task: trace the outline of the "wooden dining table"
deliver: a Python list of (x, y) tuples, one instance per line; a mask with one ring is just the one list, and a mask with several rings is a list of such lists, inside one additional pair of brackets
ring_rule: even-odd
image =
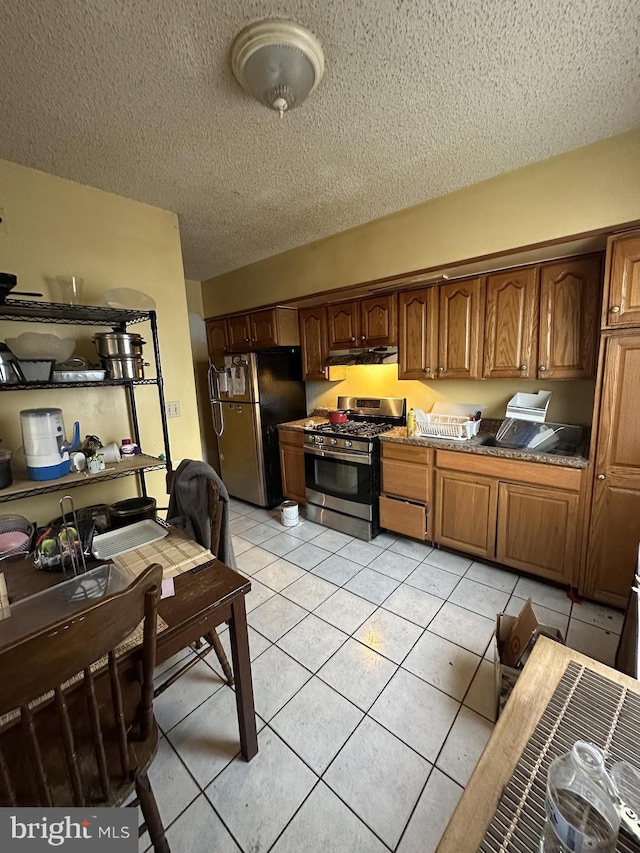
[(523, 752), (569, 664), (576, 663), (601, 676), (609, 682), (627, 688), (631, 693), (640, 694), (640, 682), (576, 651), (540, 636), (520, 676), (436, 849), (436, 853), (476, 853), (493, 818), (504, 788), (510, 779)]
[[(160, 601), (158, 613), (167, 626), (157, 634), (156, 663), (161, 664), (177, 653), (195, 643), (202, 637), (225, 622), (229, 624), (241, 753), (248, 762), (258, 753), (258, 745), (246, 616), (245, 596), (251, 589), (250, 581), (218, 560), (213, 560), (177, 575), (173, 579), (175, 594)], [(14, 558), (0, 562), (0, 570), (4, 574), (10, 606), (69, 578), (71, 574), (40, 571), (36, 569), (29, 558)], [(100, 565), (95, 561), (87, 561), (87, 569)]]

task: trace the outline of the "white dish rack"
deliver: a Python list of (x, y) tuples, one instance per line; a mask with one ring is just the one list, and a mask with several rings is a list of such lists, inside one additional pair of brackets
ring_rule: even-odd
[(426, 413), (419, 409), (415, 410), (417, 434), (424, 437), (439, 438), (458, 441), (466, 441), (478, 434), (481, 420), (471, 420), (469, 413), (481, 412), (484, 406), (477, 404), (435, 403), (430, 413)]
[(451, 440), (467, 441), (478, 434), (481, 420), (473, 421), (464, 416), (437, 414), (432, 413), (424, 415), (424, 418), (416, 416), (416, 423), (418, 435), (427, 437), (444, 438)]

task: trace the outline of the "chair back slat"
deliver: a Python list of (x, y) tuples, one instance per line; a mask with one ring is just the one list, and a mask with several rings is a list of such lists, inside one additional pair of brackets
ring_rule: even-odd
[(214, 556), (218, 556), (222, 529), (222, 519), (224, 503), (219, 496), (219, 490), (213, 481), (208, 481), (208, 511), (211, 528), (209, 549)]
[(108, 771), (98, 704), (96, 699), (94, 678), (90, 666), (84, 670), (84, 687), (90, 724), (92, 733), (100, 783), (103, 795), (107, 800), (110, 796), (111, 790)]
[(33, 720), (33, 715), (28, 705), (23, 705), (20, 709), (22, 726), (32, 770), (31, 777), (35, 786), (35, 793), (40, 806), (50, 807), (53, 805), (49, 786), (42, 759), (42, 755)]
[(148, 568), (123, 591), (103, 599), (71, 616), (0, 649), (0, 670), (3, 674), (3, 688), (0, 692), (0, 716), (31, 701), (63, 684), (85, 668), (88, 662), (98, 661), (125, 640), (145, 617), (145, 591), (151, 583), (160, 589), (162, 568), (156, 564)]
[(115, 727), (116, 729), (122, 774), (126, 777), (130, 774), (130, 768), (125, 720), (123, 707), (121, 686), (118, 675), (118, 667), (115, 652), (109, 652), (108, 661), (110, 684), (114, 716)]
[(15, 807), (17, 803), (14, 787), (12, 783), (7, 765), (2, 749), (0, 747), (0, 780), (4, 794), (4, 797), (10, 806)]
[(55, 702), (64, 748), (70, 784), (73, 796), (74, 805), (82, 808), (85, 804), (74, 739), (68, 712), (67, 704), (63, 691), (58, 687), (55, 691)]
[(153, 707), (154, 689), (153, 678), (155, 666), (156, 644), (156, 624), (158, 597), (148, 592), (145, 597), (145, 617), (143, 637), (142, 682), (140, 709), (140, 736), (143, 741), (148, 737), (153, 723)]

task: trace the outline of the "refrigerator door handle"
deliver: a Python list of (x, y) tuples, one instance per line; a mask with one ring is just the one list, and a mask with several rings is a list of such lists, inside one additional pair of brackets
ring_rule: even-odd
[(211, 360), (209, 361), (208, 374), (208, 381), (210, 397), (211, 400), (215, 400), (219, 399), (219, 395), (218, 370)]
[[(214, 432), (218, 438), (222, 436), (224, 432), (224, 419), (222, 403), (220, 401), (214, 400), (212, 403), (212, 419)], [(219, 415), (219, 426), (216, 417), (216, 407), (218, 407)]]

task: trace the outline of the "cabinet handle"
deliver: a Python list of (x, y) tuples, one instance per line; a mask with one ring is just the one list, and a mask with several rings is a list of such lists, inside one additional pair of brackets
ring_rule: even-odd
[(424, 367), (424, 372), (429, 373), (431, 372), (430, 367)]
[(545, 365), (540, 365), (539, 368), (539, 372), (546, 372), (547, 369)]
[(356, 340), (355, 336), (352, 336), (351, 339), (352, 342)]
[(603, 474), (599, 474), (597, 477), (598, 480), (603, 480), (605, 479), (605, 475)]
[(366, 336), (364, 335), (362, 335), (361, 338), (362, 341), (365, 341), (366, 340)]
[(522, 371), (526, 371), (528, 367), (528, 365), (526, 364), (522, 364), (519, 369)]
[(438, 372), (444, 372), (444, 367), (440, 366), (439, 368), (438, 366)]
[(612, 313), (616, 314), (620, 312), (620, 306), (615, 305), (617, 306), (612, 306), (611, 309), (610, 309)]

